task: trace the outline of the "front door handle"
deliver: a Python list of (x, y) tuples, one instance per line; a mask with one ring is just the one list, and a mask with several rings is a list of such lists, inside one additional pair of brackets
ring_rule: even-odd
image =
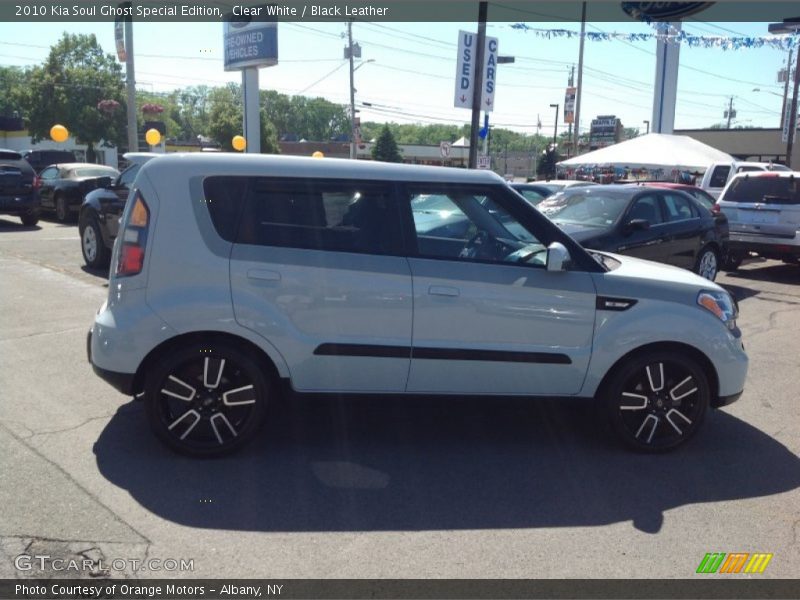
[(247, 278), (252, 280), (267, 281), (274, 281), (276, 282), (281, 280), (281, 276), (278, 272), (269, 270), (261, 269), (251, 269), (247, 271)]
[(457, 288), (448, 286), (429, 286), (429, 294), (433, 295), (451, 297), (457, 297), (461, 294)]

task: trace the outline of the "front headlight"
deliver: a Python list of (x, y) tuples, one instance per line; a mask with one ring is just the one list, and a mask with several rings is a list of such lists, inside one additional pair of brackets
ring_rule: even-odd
[(697, 300), (697, 304), (714, 314), (718, 318), (731, 330), (736, 329), (736, 319), (738, 315), (738, 309), (731, 295), (723, 291), (703, 291), (698, 294)]

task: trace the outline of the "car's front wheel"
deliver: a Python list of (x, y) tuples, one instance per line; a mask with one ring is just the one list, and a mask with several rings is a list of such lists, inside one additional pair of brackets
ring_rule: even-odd
[(678, 352), (644, 352), (625, 362), (612, 376), (604, 391), (606, 407), (613, 426), (624, 443), (637, 450), (647, 452), (660, 452), (670, 450), (686, 442), (696, 433), (704, 418), (710, 401), (710, 388), (707, 377), (702, 368), (690, 357)]
[(256, 360), (231, 344), (212, 342), (206, 344), (194, 343), (164, 356), (146, 377), (145, 402), (149, 421), (157, 437), (174, 450), (191, 456), (208, 457), (224, 455), (239, 449), (253, 438), (264, 419), (266, 404), (270, 395), (270, 380)]
[(707, 246), (702, 249), (697, 258), (694, 271), (700, 276), (713, 282), (716, 277), (719, 269), (719, 262), (718, 255), (715, 249)]
[(95, 217), (90, 217), (82, 224), (80, 229), (81, 245), (82, 254), (86, 265), (92, 268), (100, 268), (108, 266), (110, 262), (110, 252), (103, 240), (99, 225)]

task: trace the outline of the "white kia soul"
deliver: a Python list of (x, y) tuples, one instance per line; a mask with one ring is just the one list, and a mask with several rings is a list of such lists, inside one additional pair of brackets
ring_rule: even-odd
[(695, 434), (708, 409), (733, 402), (742, 393), (748, 362), (736, 324), (737, 306), (724, 289), (683, 269), (625, 257), (584, 250), (490, 172), (331, 159), (222, 154), (177, 154), (154, 158), (140, 169), (128, 200), (113, 253), (108, 299), (98, 311), (88, 339), (89, 358), (97, 374), (125, 394), (143, 394), (151, 426), (160, 439), (177, 451), (205, 457), (230, 452), (253, 438), (283, 380), (296, 392), (361, 394), (385, 393), (593, 398), (603, 403), (620, 438), (637, 450), (660, 451), (676, 447)]

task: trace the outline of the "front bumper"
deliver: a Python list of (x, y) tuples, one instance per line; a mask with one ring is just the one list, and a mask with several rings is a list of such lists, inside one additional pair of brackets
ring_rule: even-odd
[(724, 406), (727, 406), (737, 401), (743, 395), (743, 391), (738, 392), (738, 393), (727, 396), (721, 396), (717, 398), (710, 403), (713, 408), (720, 408)]

